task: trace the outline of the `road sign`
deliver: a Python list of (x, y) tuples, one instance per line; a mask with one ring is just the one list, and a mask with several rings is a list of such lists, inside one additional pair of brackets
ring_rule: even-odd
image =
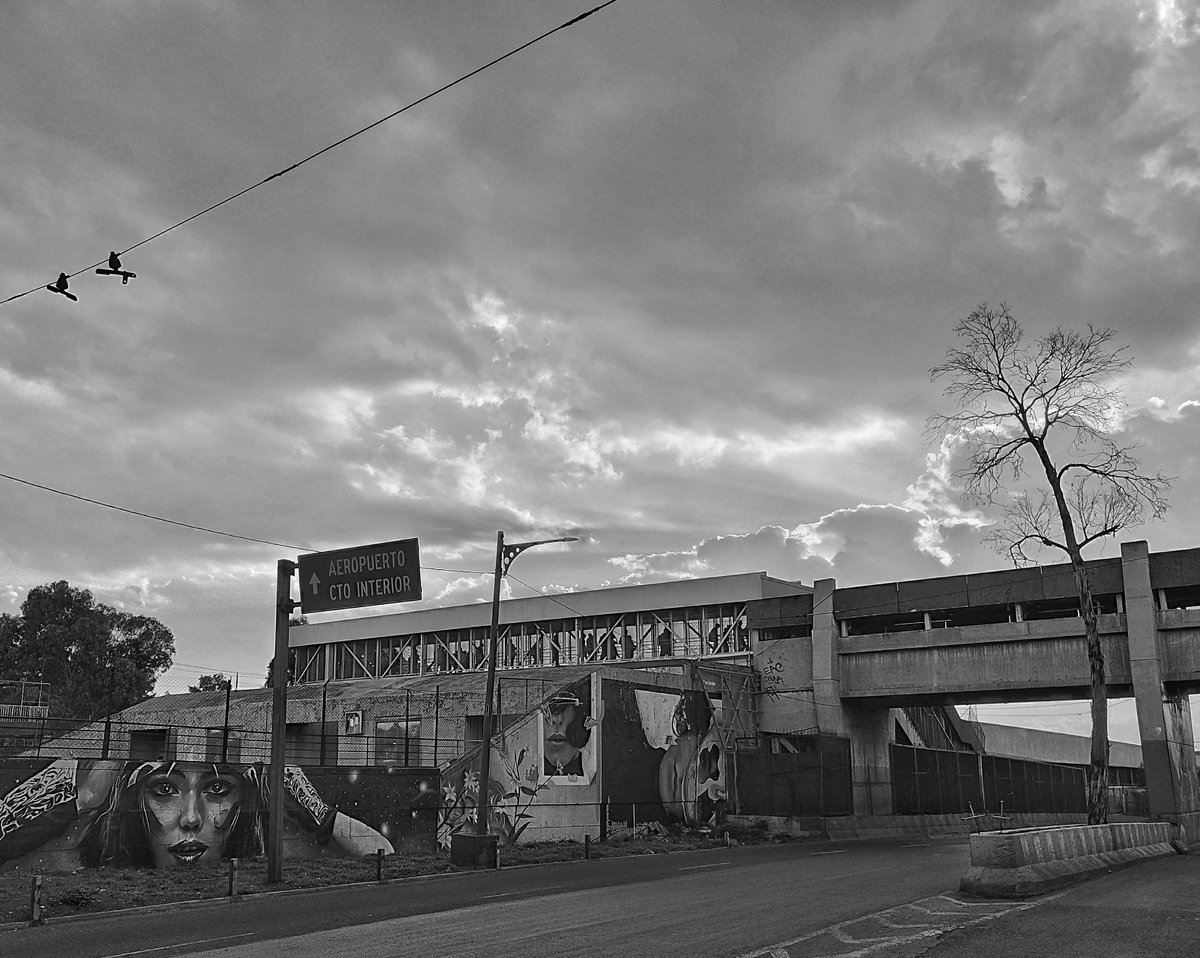
[(419, 600), (422, 596), (417, 538), (307, 554), (299, 556), (299, 579), (302, 612), (319, 612)]

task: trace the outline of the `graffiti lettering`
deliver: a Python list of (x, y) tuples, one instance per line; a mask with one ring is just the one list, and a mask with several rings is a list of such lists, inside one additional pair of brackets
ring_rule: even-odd
[(773, 701), (778, 699), (784, 686), (784, 662), (768, 658), (763, 666), (761, 674), (762, 678), (763, 693)]

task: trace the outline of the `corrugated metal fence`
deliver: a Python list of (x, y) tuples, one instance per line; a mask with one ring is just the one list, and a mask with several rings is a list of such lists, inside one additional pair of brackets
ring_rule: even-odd
[(972, 752), (926, 749), (892, 744), (891, 750), (894, 809), (900, 815), (965, 813), (968, 809), (998, 811), (1002, 805), (1006, 812), (1035, 813), (1086, 812), (1086, 773), (1078, 767), (982, 755)]
[(828, 816), (849, 815), (852, 810), (850, 779), (850, 744), (847, 739), (825, 736), (789, 737), (788, 742), (795, 751), (777, 751), (767, 748), (754, 751), (738, 751), (736, 760), (737, 792), (741, 814), (777, 816)]

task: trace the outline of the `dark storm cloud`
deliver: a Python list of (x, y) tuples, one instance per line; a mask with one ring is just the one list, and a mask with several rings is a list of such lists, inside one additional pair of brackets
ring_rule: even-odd
[[(1197, 380), (1195, 259), (1200, 235), (1196, 45), (1165, 5), (917, 3), (621, 3), (127, 256), (139, 277), (126, 288), (86, 273), (71, 281), (78, 305), (42, 291), (0, 311), (0, 471), (200, 525), (316, 549), (418, 534), (429, 571), (428, 602), (483, 599), (496, 528), (516, 538), (571, 532), (583, 541), (557, 554), (522, 558), (525, 581), (573, 590), (621, 580), (761, 570), (787, 578), (868, 582), (997, 566), (977, 540), (986, 516), (963, 505), (939, 455), (919, 442), (925, 417), (944, 402), (926, 376), (950, 343), (952, 325), (980, 302), (1007, 300), (1033, 336), (1059, 323), (1112, 325), (1135, 352), (1126, 429), (1153, 468), (1179, 476), (1171, 522), (1142, 531), (1158, 549), (1200, 542), (1190, 488)], [(251, 185), (583, 10), (556, 1), (496, 5), (12, 4), (0, 42), (0, 236), (7, 250), (0, 299), (96, 261)], [(5, 484), (0, 497), (0, 581), (11, 608), (30, 586), (62, 577), (158, 615), (176, 629), (181, 660), (228, 671), (262, 669), (277, 548), (208, 537)]]

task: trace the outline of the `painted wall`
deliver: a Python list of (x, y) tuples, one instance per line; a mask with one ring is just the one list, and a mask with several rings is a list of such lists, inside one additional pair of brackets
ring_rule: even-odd
[[(174, 868), (214, 864), (233, 857), (254, 859), (265, 854), (268, 810), (265, 767), (258, 763), (243, 765), (181, 761), (163, 762), (58, 758), (44, 761), (11, 760), (0, 768), (0, 868), (63, 870), (104, 865)], [(381, 847), (387, 853), (433, 847), (438, 774), (432, 769), (318, 768), (310, 776), (299, 766), (284, 768), (284, 858), (373, 855)]]
[(632, 683), (610, 682), (604, 684), (604, 793), (611, 831), (637, 828), (648, 823), (698, 825), (715, 824), (728, 802), (728, 767), (707, 695), (700, 691), (639, 688)]
[(813, 639), (809, 636), (767, 639), (760, 640), (756, 634), (753, 638), (754, 661), (753, 666), (760, 679), (762, 693), (758, 700), (760, 730), (769, 733), (795, 733), (812, 730), (819, 725), (813, 694)]
[[(550, 697), (545, 706), (506, 728), (492, 741), (488, 832), (498, 836), (502, 846), (524, 841), (579, 839), (586, 833), (596, 835), (600, 818), (600, 726), (604, 709), (596, 707), (599, 676), (590, 676)], [(454, 833), (472, 833), (478, 828), (479, 772), (480, 757), (477, 750), (451, 763), (444, 773), (437, 839), (440, 847), (449, 848)]]
[[(492, 749), (488, 831), (498, 836), (502, 845), (523, 841), (574, 839), (599, 835), (602, 817), (608, 833), (678, 824), (697, 825), (715, 821), (728, 800), (726, 758), (720, 746), (707, 696), (701, 692), (637, 686), (630, 681), (605, 681), (596, 674), (551, 697), (544, 707), (503, 732)], [(476, 831), (479, 790), (479, 755), (474, 753), (452, 764), (445, 774), (438, 843), (447, 849), (455, 833)]]

